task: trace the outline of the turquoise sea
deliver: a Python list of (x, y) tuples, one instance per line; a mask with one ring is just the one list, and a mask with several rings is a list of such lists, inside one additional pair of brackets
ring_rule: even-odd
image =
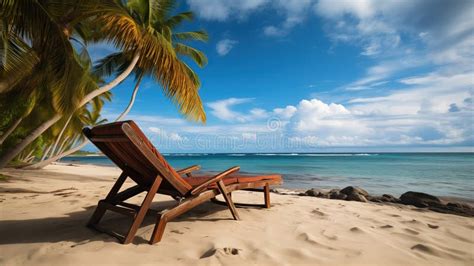
[[(397, 196), (409, 190), (418, 191), (440, 196), (460, 197), (474, 200), (474, 153), (330, 153), (279, 153), (263, 154), (164, 154), (171, 165), (177, 168), (181, 168), (196, 164), (202, 165), (202, 171), (209, 172), (221, 171), (235, 165), (241, 166), (241, 172), (258, 173), (278, 173), (283, 175), (285, 183), (282, 187), (304, 189), (315, 187), (320, 188), (342, 188), (349, 185), (359, 186), (374, 194), (380, 194), (389, 193)], [(62, 162), (83, 164), (112, 165), (110, 160), (102, 156), (80, 156), (63, 158)]]

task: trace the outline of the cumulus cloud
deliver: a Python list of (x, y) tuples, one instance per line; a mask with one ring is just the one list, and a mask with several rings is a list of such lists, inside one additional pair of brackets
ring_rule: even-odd
[(275, 115), (285, 120), (289, 119), (296, 113), (297, 109), (296, 107), (290, 105), (283, 108), (275, 108), (273, 111), (274, 115)]
[[(371, 129), (367, 126), (365, 122), (356, 118), (347, 108), (340, 104), (332, 103), (328, 104), (318, 99), (313, 99), (309, 100), (302, 100), (297, 106), (296, 111), (288, 126), (289, 141), (303, 143), (307, 142), (312, 145), (318, 144), (325, 146), (329, 143), (335, 143), (339, 141), (339, 145), (347, 145), (357, 137), (363, 137), (371, 133)], [(349, 144), (354, 145), (352, 142)]]
[(228, 39), (222, 39), (224, 40), (220, 40), (216, 45), (216, 49), (217, 53), (221, 56), (227, 55), (233, 48), (238, 42), (234, 40)]
[[(426, 102), (419, 92), (422, 87), (407, 91), (402, 97), (399, 93), (393, 93), (380, 103), (379, 98), (376, 102), (368, 101), (363, 101), (358, 104), (347, 106), (332, 103), (328, 104), (317, 99), (303, 100), (297, 105), (297, 110), (287, 127), (288, 140), (294, 145), (301, 146), (356, 146), (360, 147), (375, 146), (437, 145), (460, 145), (472, 140), (474, 133), (472, 127), (467, 125), (466, 118), (472, 115), (472, 111), (469, 110), (471, 102), (465, 95), (450, 94), (446, 92), (436, 96), (428, 109), (424, 110)], [(454, 103), (456, 107), (456, 112), (452, 112)], [(444, 102), (437, 102), (444, 98)]]

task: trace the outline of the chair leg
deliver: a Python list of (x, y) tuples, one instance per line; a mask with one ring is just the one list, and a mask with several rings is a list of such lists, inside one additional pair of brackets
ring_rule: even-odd
[(219, 189), (225, 200), (227, 205), (235, 220), (240, 220), (239, 214), (238, 213), (232, 200), (227, 190), (223, 181), (221, 179), (217, 184)]
[(264, 190), (264, 196), (265, 208), (270, 208), (270, 188), (268, 184), (267, 183), (264, 187), (263, 192)]
[(157, 177), (154, 182), (147, 194), (141, 205), (139, 210), (126, 236), (123, 242), (123, 244), (129, 244), (133, 239), (138, 229), (142, 223), (145, 216), (156, 193), (157, 192), (162, 180), (161, 177)]
[(157, 216), (157, 221), (154, 228), (151, 239), (150, 238), (149, 244), (153, 245), (154, 244), (161, 241), (162, 237), (164, 233), (168, 218), (167, 220), (167, 218), (165, 214), (161, 214)]
[[(118, 192), (124, 183), (127, 177), (127, 173), (123, 172), (122, 173), (117, 180), (110, 191), (109, 192), (105, 199), (105, 201), (109, 201), (108, 202), (112, 200), (114, 196), (116, 196)], [(87, 225), (89, 226), (93, 226), (99, 223), (99, 222), (104, 215), (107, 209), (100, 205), (100, 200), (96, 208)]]
[(208, 201), (210, 198), (215, 197), (217, 192), (209, 190), (198, 195), (186, 199), (176, 206), (172, 208), (168, 209), (162, 211), (157, 218), (157, 223), (156, 221), (155, 227), (149, 242), (150, 244), (154, 244), (160, 241), (164, 233), (166, 224), (173, 219), (201, 204)]

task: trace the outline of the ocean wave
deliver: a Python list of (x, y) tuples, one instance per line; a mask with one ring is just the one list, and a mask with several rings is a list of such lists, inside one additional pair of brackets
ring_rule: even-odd
[(252, 155), (261, 156), (298, 156), (301, 154), (295, 153), (257, 153)]
[(374, 156), (379, 154), (372, 154), (362, 153), (354, 154), (350, 153), (342, 154), (333, 154), (327, 153), (323, 154), (321, 153), (319, 154), (301, 154), (301, 156), (319, 157), (340, 157), (357, 156)]
[(206, 156), (210, 154), (206, 153), (170, 153), (168, 154), (164, 154), (162, 155), (169, 156)]

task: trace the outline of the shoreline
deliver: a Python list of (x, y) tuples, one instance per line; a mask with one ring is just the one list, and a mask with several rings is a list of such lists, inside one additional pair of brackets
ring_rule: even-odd
[[(371, 203), (325, 199), (316, 197), (300, 196), (294, 191), (285, 196), (283, 191), (271, 194), (272, 207), (268, 209), (238, 208), (243, 221), (233, 221), (227, 208), (207, 202), (168, 224), (162, 242), (155, 245), (146, 244), (154, 225), (155, 216), (147, 216), (132, 245), (121, 245), (113, 237), (88, 229), (85, 225), (98, 201), (105, 196), (120, 172), (119, 168), (87, 165), (72, 166), (56, 164), (41, 170), (4, 169), (0, 173), (13, 177), (1, 183), (0, 200), (2, 207), (0, 218), (0, 262), (4, 265), (34, 265), (135, 264), (146, 264), (157, 260), (168, 265), (242, 264), (250, 261), (260, 265), (291, 264), (338, 264), (359, 265), (363, 264), (424, 265), (468, 265), (474, 263), (474, 218), (434, 212), (407, 205)], [(104, 222), (119, 232), (126, 230), (130, 220), (108, 213)], [(232, 193), (236, 201), (247, 202), (259, 202), (263, 200), (260, 193), (240, 191)], [(169, 196), (157, 195), (152, 208), (160, 209), (175, 203)], [(135, 201), (139, 203), (144, 198), (141, 194)], [(134, 184), (126, 182), (127, 187)], [(110, 257), (103, 254), (115, 254)]]
[[(445, 202), (456, 202), (468, 204), (474, 207), (474, 198), (469, 198), (456, 196), (446, 195), (433, 195)], [(67, 162), (55, 162), (51, 165), (75, 166), (73, 167), (88, 166), (96, 166), (109, 168), (116, 169), (117, 167), (112, 165), (106, 164), (91, 164), (87, 163)], [(307, 191), (312, 189), (316, 189), (330, 192), (333, 189), (342, 189), (341, 187), (323, 188), (312, 187), (302, 188), (288, 188), (283, 185), (280, 189), (283, 189), (288, 192), (295, 192), (295, 194), (303, 193)], [(197, 173), (204, 175), (209, 174), (217, 174), (219, 171), (213, 172), (208, 172), (198, 171)], [(388, 193), (383, 191), (372, 195), (375, 196), (381, 196)], [(246, 174), (251, 174), (244, 171), (240, 172)], [(405, 192), (411, 191), (410, 189)], [(95, 155), (91, 157), (96, 157)]]

